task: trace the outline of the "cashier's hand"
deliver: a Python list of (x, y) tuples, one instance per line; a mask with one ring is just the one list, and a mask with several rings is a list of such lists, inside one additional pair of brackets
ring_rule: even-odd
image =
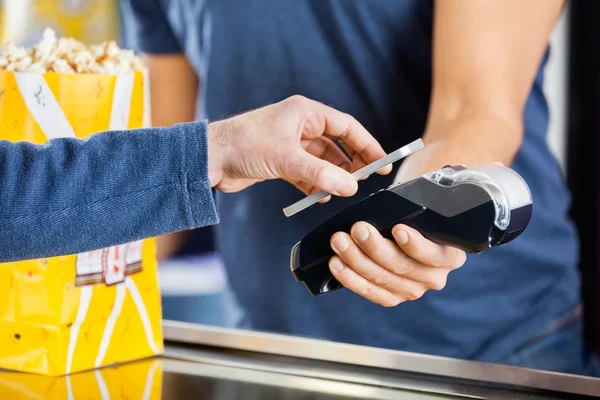
[[(349, 171), (353, 171), (384, 156), (385, 152), (376, 140), (353, 117), (301, 96), (294, 96), (278, 103), (236, 116), (232, 118), (209, 124), (208, 140), (209, 172), (212, 187), (224, 192), (236, 192), (260, 181), (281, 178), (291, 183), (308, 195), (320, 189), (339, 196), (352, 196), (358, 191), (357, 182)], [(348, 158), (333, 141), (338, 139), (352, 159)], [(391, 173), (391, 165), (377, 172), (384, 175)]]
[(371, 225), (363, 222), (358, 222), (352, 227), (350, 236), (343, 232), (336, 233), (331, 240), (331, 246), (337, 255), (331, 258), (329, 265), (333, 276), (347, 288), (375, 303), (391, 308), (403, 302), (419, 299), (429, 290), (440, 290), (444, 288), (449, 273), (463, 265), (466, 260), (466, 253), (450, 246), (439, 245), (425, 238), (417, 231), (405, 225), (396, 225), (392, 231), (394, 240), (386, 239)]
[[(440, 290), (444, 288), (450, 272), (462, 266), (466, 260), (466, 255), (463, 251), (449, 246), (437, 244), (423, 237), (418, 231), (403, 225), (396, 225), (392, 231), (394, 240), (383, 238), (375, 228), (365, 222), (357, 222), (352, 228), (349, 235), (342, 232), (336, 233), (331, 240), (331, 246), (337, 255), (331, 258), (329, 264), (332, 274), (347, 288), (380, 305), (391, 307), (406, 301), (417, 300), (430, 290)], [(444, 158), (454, 154), (450, 147), (426, 142), (426, 147), (410, 156), (403, 162), (395, 179), (396, 183), (409, 180), (452, 163), (453, 158), (448, 159)]]
[[(370, 300), (385, 306), (394, 306), (404, 301), (419, 299), (426, 291), (443, 289), (450, 272), (462, 266), (466, 260), (466, 255), (463, 251), (447, 246), (437, 244), (424, 238), (420, 233), (406, 226), (398, 225), (393, 228), (394, 241), (383, 238), (372, 226), (358, 221), (351, 230), (351, 235), (337, 233), (332, 237), (331, 246), (337, 254), (330, 261), (330, 271), (343, 285)], [(458, 118), (447, 121), (443, 118), (433, 119), (424, 135), (425, 147), (404, 160), (395, 178), (395, 183), (408, 181), (428, 172), (436, 170), (446, 165), (464, 164), (471, 166), (478, 166), (498, 161), (508, 165), (519, 147), (519, 134), (508, 135), (515, 131), (504, 119), (488, 113), (469, 113), (469, 118)], [(490, 132), (490, 139), (485, 138), (480, 132)]]

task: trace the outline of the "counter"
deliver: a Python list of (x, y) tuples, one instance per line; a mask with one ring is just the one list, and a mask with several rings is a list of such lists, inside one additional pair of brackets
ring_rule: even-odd
[(213, 399), (308, 399), (316, 398), (329, 400), (356, 399), (403, 399), (412, 400), (457, 399), (578, 399), (600, 397), (600, 379), (438, 357), (267, 333), (229, 329), (170, 321), (164, 321), (165, 351), (164, 356), (62, 377), (43, 377), (0, 370), (0, 399), (7, 399), (78, 399), (169, 399), (190, 398)]

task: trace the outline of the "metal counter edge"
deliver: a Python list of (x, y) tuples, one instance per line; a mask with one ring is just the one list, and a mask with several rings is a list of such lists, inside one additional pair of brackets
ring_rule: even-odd
[(583, 376), (522, 368), (512, 366), (457, 359), (335, 342), (287, 335), (218, 327), (175, 321), (163, 320), (163, 332), (165, 341), (224, 348), (323, 361), (424, 374), (452, 378), (469, 380), (492, 384), (505, 385), (579, 395), (600, 397), (600, 379)]

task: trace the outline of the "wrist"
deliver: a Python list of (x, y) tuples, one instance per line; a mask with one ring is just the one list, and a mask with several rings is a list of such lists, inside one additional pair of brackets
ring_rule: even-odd
[(431, 112), (423, 138), (426, 145), (424, 149), (408, 157), (403, 163), (396, 177), (396, 182), (409, 180), (422, 174), (441, 168), (445, 165), (465, 164), (469, 167), (475, 167), (499, 161), (505, 165), (510, 165), (520, 147), (523, 135), (522, 119), (503, 113), (495, 112), (493, 107), (478, 106), (470, 108), (457, 107), (449, 112), (440, 112), (439, 108)]
[(520, 147), (524, 134), (522, 113), (519, 108), (500, 103), (483, 101), (476, 104), (457, 100), (453, 102), (444, 102), (438, 101), (431, 109), (424, 138), (425, 143), (436, 142), (440, 140), (455, 140), (468, 147), (470, 143), (482, 143), (495, 146), (496, 150), (488, 152), (500, 158), (498, 161), (505, 162), (512, 159)]
[(429, 121), (432, 123), (446, 123), (458, 120), (471, 119), (478, 119), (484, 121), (495, 121), (515, 132), (522, 131), (522, 108), (513, 102), (507, 100), (497, 99), (493, 100), (482, 98), (469, 99), (461, 96), (445, 97), (439, 96), (432, 98), (429, 115)]
[(439, 82), (434, 86), (430, 103), (430, 115), (447, 119), (453, 119), (471, 115), (492, 115), (514, 124), (519, 124), (522, 119), (522, 115), (525, 104), (524, 100), (519, 97), (511, 87), (509, 82), (503, 87), (494, 86), (477, 78), (472, 78), (467, 81), (458, 81)]
[(226, 144), (225, 146), (223, 134), (224, 130), (223, 121), (209, 123), (207, 128), (208, 160), (208, 175), (212, 189), (220, 183), (223, 178), (224, 172), (225, 156)]

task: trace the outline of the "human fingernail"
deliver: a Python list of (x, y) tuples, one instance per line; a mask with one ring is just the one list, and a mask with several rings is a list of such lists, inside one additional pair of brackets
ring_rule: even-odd
[(331, 200), (331, 196), (328, 196), (323, 199), (318, 202), (323, 204), (329, 202)]
[(343, 194), (350, 195), (357, 191), (357, 184), (356, 180), (349, 178), (343, 178), (339, 180), (337, 188), (338, 193)]
[(362, 227), (358, 227), (354, 232), (354, 238), (355, 238), (360, 241), (363, 242), (367, 240), (369, 236), (369, 232), (366, 228)]
[(377, 171), (378, 174), (386, 175), (392, 172), (392, 166), (390, 165), (387, 166)]
[(340, 235), (340, 236), (335, 239), (333, 243), (334, 248), (341, 252), (345, 251), (348, 248), (349, 244), (346, 238)]
[(403, 230), (397, 230), (396, 233), (395, 237), (399, 244), (403, 245), (408, 243), (409, 238), (407, 232)]
[(343, 269), (343, 265), (341, 261), (339, 259), (335, 258), (333, 258), (330, 263), (331, 268), (337, 271), (341, 271)]

